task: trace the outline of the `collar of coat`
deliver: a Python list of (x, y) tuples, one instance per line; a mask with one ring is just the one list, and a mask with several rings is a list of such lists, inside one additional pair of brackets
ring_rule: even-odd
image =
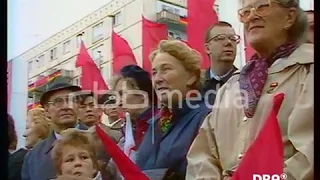
[[(280, 62), (273, 65), (269, 68), (269, 74), (273, 74), (281, 71), (288, 67), (292, 66), (296, 64), (303, 64), (301, 65), (313, 64), (314, 62), (314, 45), (309, 43), (306, 43), (302, 44), (289, 56)], [(234, 72), (233, 71), (233, 75), (239, 74), (241, 70), (238, 70)]]

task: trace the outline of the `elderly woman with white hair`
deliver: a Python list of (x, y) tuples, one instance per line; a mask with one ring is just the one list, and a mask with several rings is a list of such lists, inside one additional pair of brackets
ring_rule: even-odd
[(242, 8), (238, 11), (240, 20), (244, 25), (247, 40), (254, 49), (256, 53), (240, 72), (235, 72), (229, 80), (218, 92), (215, 104), (220, 104), (213, 108), (212, 112), (204, 121), (187, 155), (188, 162), (187, 175), (187, 180), (206, 179), (230, 179), (248, 149), (259, 133), (272, 107), (273, 96), (282, 92), (285, 96), (277, 116), (281, 131), (284, 148), (284, 171), (290, 179), (300, 180), (305, 179), (313, 179), (313, 157), (314, 141), (313, 134), (314, 118), (313, 114), (314, 108), (314, 53), (312, 43), (304, 44), (308, 27), (306, 16), (296, 0), (244, 0)]

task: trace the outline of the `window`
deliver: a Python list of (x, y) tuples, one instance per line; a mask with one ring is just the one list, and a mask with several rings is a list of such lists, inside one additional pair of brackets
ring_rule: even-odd
[(73, 79), (73, 84), (79, 86), (80, 86), (80, 82), (79, 77), (77, 77)]
[(80, 47), (80, 45), (82, 41), (83, 37), (84, 39), (85, 33), (83, 32), (79, 34), (76, 36), (76, 41), (77, 47)]
[[(105, 82), (109, 85), (111, 84), (110, 81), (110, 76), (109, 72), (110, 74), (109, 68), (110, 70), (110, 62), (109, 62), (105, 64), (104, 64), (102, 68), (101, 69), (101, 74)], [(110, 85), (109, 88), (111, 88)]]
[(98, 24), (93, 27), (93, 42), (95, 42), (103, 38), (104, 31), (102, 30), (104, 30), (103, 27), (103, 22), (102, 22)]
[(57, 59), (57, 48), (55, 48), (51, 50), (50, 53), (50, 60), (54, 60)]
[(33, 61), (29, 61), (31, 62), (28, 62), (28, 71), (31, 72), (33, 68)]
[(63, 43), (63, 54), (65, 54), (69, 52), (70, 52), (70, 40), (69, 40)]
[(113, 26), (117, 26), (121, 24), (121, 18), (120, 20), (121, 16), (121, 12), (119, 12), (115, 14), (113, 20)]
[(168, 32), (168, 36), (171, 38), (177, 39), (180, 40), (182, 39), (179, 33), (172, 31), (169, 30)]
[(42, 55), (40, 55), (36, 61), (38, 65), (36, 66), (39, 68), (44, 66), (44, 54)]
[(98, 46), (93, 49), (92, 50), (92, 56), (93, 60), (97, 62), (98, 61), (103, 57), (103, 52), (102, 54), (103, 50), (102, 52), (103, 46), (103, 44), (102, 44)]

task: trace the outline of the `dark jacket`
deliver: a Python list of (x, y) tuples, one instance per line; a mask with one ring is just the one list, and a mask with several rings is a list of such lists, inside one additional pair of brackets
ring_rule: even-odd
[[(22, 180), (48, 180), (56, 178), (57, 173), (51, 157), (51, 152), (53, 148), (56, 138), (53, 131), (52, 131), (47, 138), (36, 145), (25, 157), (25, 158), (22, 169)], [(87, 130), (88, 128), (84, 125), (81, 122), (79, 125), (79, 129), (83, 130)]]
[(187, 163), (186, 156), (190, 146), (197, 134), (198, 130), (206, 116), (210, 111), (205, 105), (202, 100), (193, 101), (189, 101), (189, 105), (190, 104), (199, 106), (195, 108), (188, 107), (188, 103), (184, 100), (181, 108), (172, 108), (173, 116), (173, 123), (166, 133), (162, 135), (159, 124), (160, 114), (153, 118), (149, 120), (150, 125), (140, 146), (137, 153), (137, 158), (136, 163), (140, 168), (142, 170), (147, 170), (167, 168), (171, 170), (184, 177), (186, 172), (186, 167)]
[[(223, 86), (229, 79), (232, 75), (237, 69), (234, 65), (233, 70), (229, 75), (225, 77), (221, 80), (219, 81), (214, 78), (211, 78), (210, 75), (210, 69), (206, 70), (205, 73), (205, 81), (203, 85), (202, 86), (201, 93), (204, 98), (205, 102), (209, 103), (212, 107), (213, 106), (216, 96), (216, 94), (219, 88)], [(210, 93), (207, 91), (212, 90)], [(209, 93), (206, 95), (204, 94)]]
[(8, 166), (8, 179), (11, 180), (21, 180), (21, 175), (22, 167), (25, 156), (28, 152), (28, 150), (22, 148), (12, 154), (9, 155)]

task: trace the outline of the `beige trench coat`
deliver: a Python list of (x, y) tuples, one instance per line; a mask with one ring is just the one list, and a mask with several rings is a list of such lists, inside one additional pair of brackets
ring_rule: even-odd
[[(197, 136), (190, 148), (187, 158), (188, 162), (186, 180), (213, 180), (228, 179), (227, 172), (234, 171), (244, 155), (246, 151), (257, 135), (271, 109), (273, 96), (279, 93), (285, 93), (285, 97), (278, 115), (279, 123), (281, 128), (284, 146), (285, 146), (284, 171), (288, 175), (288, 179), (301, 180), (306, 180), (313, 179), (314, 137), (314, 111), (314, 56), (313, 45), (309, 44), (303, 44), (296, 49), (288, 58), (278, 60), (268, 69), (268, 78), (253, 118), (246, 118), (240, 101), (238, 77), (240, 72), (236, 72), (222, 88), (218, 92), (212, 113), (207, 116), (202, 125)], [(270, 85), (279, 84), (273, 89)]]

